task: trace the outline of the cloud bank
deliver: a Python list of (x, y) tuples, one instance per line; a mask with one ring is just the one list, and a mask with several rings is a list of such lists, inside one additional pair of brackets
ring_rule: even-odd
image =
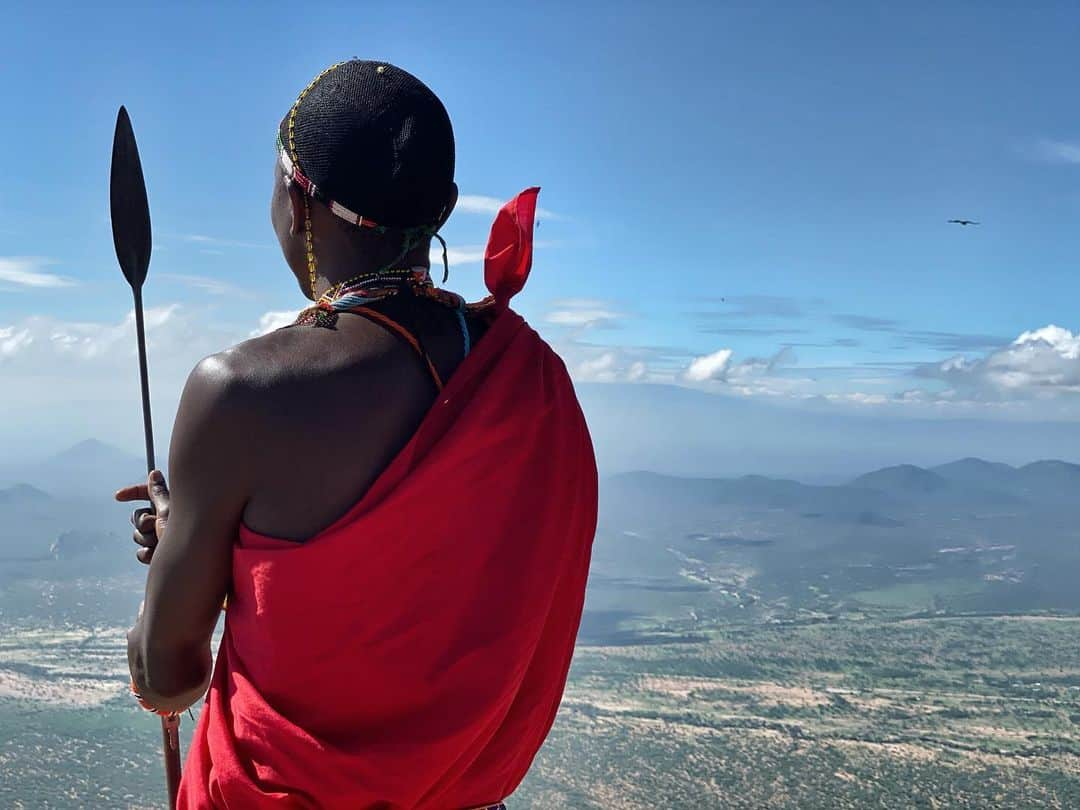
[(955, 356), (938, 364), (921, 366), (916, 372), (919, 377), (943, 380), (952, 387), (947, 396), (997, 400), (1058, 397), (1080, 393), (1080, 332), (1075, 333), (1052, 324), (1042, 328), (1024, 332), (1011, 343), (983, 357), (972, 359), (961, 355)]

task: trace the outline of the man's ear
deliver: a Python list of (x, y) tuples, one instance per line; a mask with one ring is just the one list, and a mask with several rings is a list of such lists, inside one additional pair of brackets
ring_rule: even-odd
[(306, 196), (299, 186), (296, 182), (289, 182), (287, 188), (290, 204), (291, 221), (290, 226), (290, 235), (294, 236), (300, 234), (303, 230), (305, 225), (306, 211)]
[(448, 201), (438, 224), (437, 230), (443, 226), (449, 218), (455, 207), (458, 200), (459, 192), (457, 185), (452, 182)]

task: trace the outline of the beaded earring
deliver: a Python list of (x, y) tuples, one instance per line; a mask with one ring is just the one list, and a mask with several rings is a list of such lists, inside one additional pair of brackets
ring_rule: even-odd
[[(293, 161), (298, 163), (298, 157), (295, 140), (295, 121), (300, 104), (321, 79), (344, 63), (340, 62), (328, 67), (314, 78), (311, 82), (299, 95), (288, 115), (287, 126), (288, 146)], [(304, 186), (305, 212), (305, 236), (306, 256), (309, 274), (309, 280), (312, 299), (317, 301), (316, 274), (316, 262), (314, 254), (311, 224), (309, 198), (312, 193), (311, 188)]]
[[(314, 255), (310, 213), (310, 204), (306, 192), (304, 196), (305, 218), (305, 242), (306, 260), (309, 276), (309, 285), (312, 299), (316, 300), (317, 283), (316, 260)], [(295, 182), (290, 177), (284, 176), (284, 184), (286, 188), (291, 188)]]
[(304, 199), (305, 211), (305, 237), (306, 257), (309, 275), (309, 281), (312, 300), (317, 300), (317, 284), (316, 261), (313, 246), (313, 242), (310, 211), (310, 203), (306, 194)]

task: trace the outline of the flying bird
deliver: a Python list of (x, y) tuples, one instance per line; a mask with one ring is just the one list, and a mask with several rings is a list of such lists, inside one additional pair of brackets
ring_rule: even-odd
[(963, 226), (972, 225), (979, 225), (980, 222), (963, 219), (952, 219), (947, 222), (953, 224), (959, 224)]

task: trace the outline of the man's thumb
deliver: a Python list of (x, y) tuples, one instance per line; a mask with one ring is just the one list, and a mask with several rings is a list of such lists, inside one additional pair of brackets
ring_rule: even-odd
[(149, 481), (148, 492), (156, 514), (160, 517), (168, 516), (169, 492), (163, 474), (158, 470), (153, 470), (149, 475)]

